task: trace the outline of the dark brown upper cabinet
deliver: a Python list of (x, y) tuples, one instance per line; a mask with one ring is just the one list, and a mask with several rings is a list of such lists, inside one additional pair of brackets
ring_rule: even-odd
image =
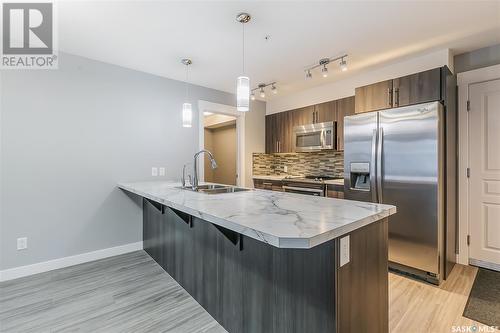
[(289, 111), (293, 113), (292, 120), (293, 126), (304, 125), (332, 121), (336, 121), (336, 104), (334, 100), (327, 102), (300, 108)]
[(392, 107), (392, 96), (393, 80), (388, 80), (361, 87), (355, 88), (355, 112), (358, 113), (368, 112), (380, 110), (390, 108)]
[(434, 69), (398, 78), (393, 80), (393, 107), (405, 106), (410, 105), (440, 100), (441, 96), (441, 73), (440, 68)]
[(296, 109), (289, 111), (287, 111), (292, 113), (292, 126), (306, 125), (309, 124), (313, 123), (315, 118), (315, 109), (314, 105), (310, 106), (309, 106)]
[(337, 121), (337, 137), (336, 145), (338, 151), (343, 149), (343, 118), (354, 113), (354, 96), (346, 98), (305, 107), (284, 112), (277, 113), (266, 116), (266, 136), (265, 140), (266, 144), (266, 153), (286, 153), (295, 151), (295, 146), (294, 142), (295, 138), (293, 130), (295, 126), (332, 121)]
[(344, 150), (344, 117), (352, 115), (355, 113), (355, 96), (350, 96), (352, 97), (343, 98), (336, 101), (337, 121), (337, 150)]
[(285, 153), (294, 151), (293, 140), (293, 132), (292, 115), (291, 111), (287, 111), (273, 114), (266, 116), (265, 140), (266, 146), (266, 153)]
[(337, 117), (337, 105), (336, 101), (328, 101), (330, 102), (321, 103), (314, 106), (315, 114), (315, 119), (314, 123), (320, 123), (325, 122), (336, 121)]
[(355, 112), (358, 113), (382, 110), (390, 108), (443, 100), (445, 92), (442, 84), (443, 78), (450, 71), (445, 67), (441, 67), (422, 72), (365, 86), (361, 87), (355, 89)]

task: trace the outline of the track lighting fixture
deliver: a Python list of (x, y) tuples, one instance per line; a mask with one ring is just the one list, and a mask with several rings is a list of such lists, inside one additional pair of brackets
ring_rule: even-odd
[(341, 56), (333, 58), (326, 58), (320, 59), (318, 63), (305, 68), (304, 70), (305, 72), (305, 78), (307, 79), (311, 79), (312, 77), (312, 70), (317, 69), (315, 68), (321, 67), (321, 73), (324, 78), (328, 77), (329, 72), (328, 69), (328, 65), (332, 62), (339, 61), (339, 67), (341, 71), (346, 71), (347, 69), (347, 63), (346, 58), (349, 56), (346, 54)]
[(340, 63), (339, 62), (339, 66), (342, 72), (343, 71), (347, 71), (347, 68), (348, 70), (346, 59), (345, 61), (344, 57), (342, 57)]
[(277, 94), (278, 92), (278, 90), (276, 86), (276, 82), (271, 82), (271, 83), (264, 84), (266, 83), (260, 83), (257, 87), (252, 89), (251, 92), (250, 98), (253, 100), (255, 100), (255, 91), (259, 90), (259, 94), (260, 98), (264, 98), (266, 97), (265, 88), (269, 86), (271, 86), (271, 91), (273, 94)]
[(326, 65), (326, 63), (321, 70), (322, 74), (322, 75), (325, 79), (328, 75), (328, 69)]
[(263, 87), (260, 88), (260, 93), (259, 94), (261, 98), (265, 98), (265, 93)]

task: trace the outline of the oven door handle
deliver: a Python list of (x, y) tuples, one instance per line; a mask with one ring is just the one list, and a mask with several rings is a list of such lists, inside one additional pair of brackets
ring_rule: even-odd
[(324, 191), (325, 190), (317, 189), (305, 188), (290, 186), (282, 186), (282, 187), (286, 192), (287, 188), (289, 190), (301, 191), (315, 193), (323, 193)]

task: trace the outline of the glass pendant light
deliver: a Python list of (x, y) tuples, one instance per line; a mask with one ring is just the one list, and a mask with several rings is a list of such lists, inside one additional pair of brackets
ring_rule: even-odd
[(192, 127), (192, 106), (190, 102), (189, 104), (189, 90), (188, 71), (188, 67), (192, 64), (191, 60), (186, 58), (181, 60), (182, 64), (186, 65), (186, 86), (185, 103), (183, 103), (182, 110), (182, 123), (183, 127), (189, 128)]
[(244, 24), (250, 21), (251, 17), (248, 13), (239, 13), (236, 18), (238, 22), (242, 23), (243, 30), (242, 67), (242, 73), (237, 79), (237, 87), (236, 91), (237, 97), (237, 110), (241, 112), (245, 112), (249, 111), (250, 89), (250, 81), (248, 76), (244, 75), (245, 71), (245, 45)]

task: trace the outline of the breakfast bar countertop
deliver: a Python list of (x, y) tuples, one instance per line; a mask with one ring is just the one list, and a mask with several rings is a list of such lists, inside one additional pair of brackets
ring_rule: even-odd
[(252, 238), (280, 248), (311, 248), (382, 219), (396, 213), (396, 206), (389, 205), (295, 194), (262, 190), (253, 190), (232, 193), (214, 194), (208, 194), (190, 191), (180, 188), (180, 183), (164, 181), (146, 181), (142, 182), (121, 183), (117, 186), (126, 191), (131, 192), (150, 200), (170, 207)]

